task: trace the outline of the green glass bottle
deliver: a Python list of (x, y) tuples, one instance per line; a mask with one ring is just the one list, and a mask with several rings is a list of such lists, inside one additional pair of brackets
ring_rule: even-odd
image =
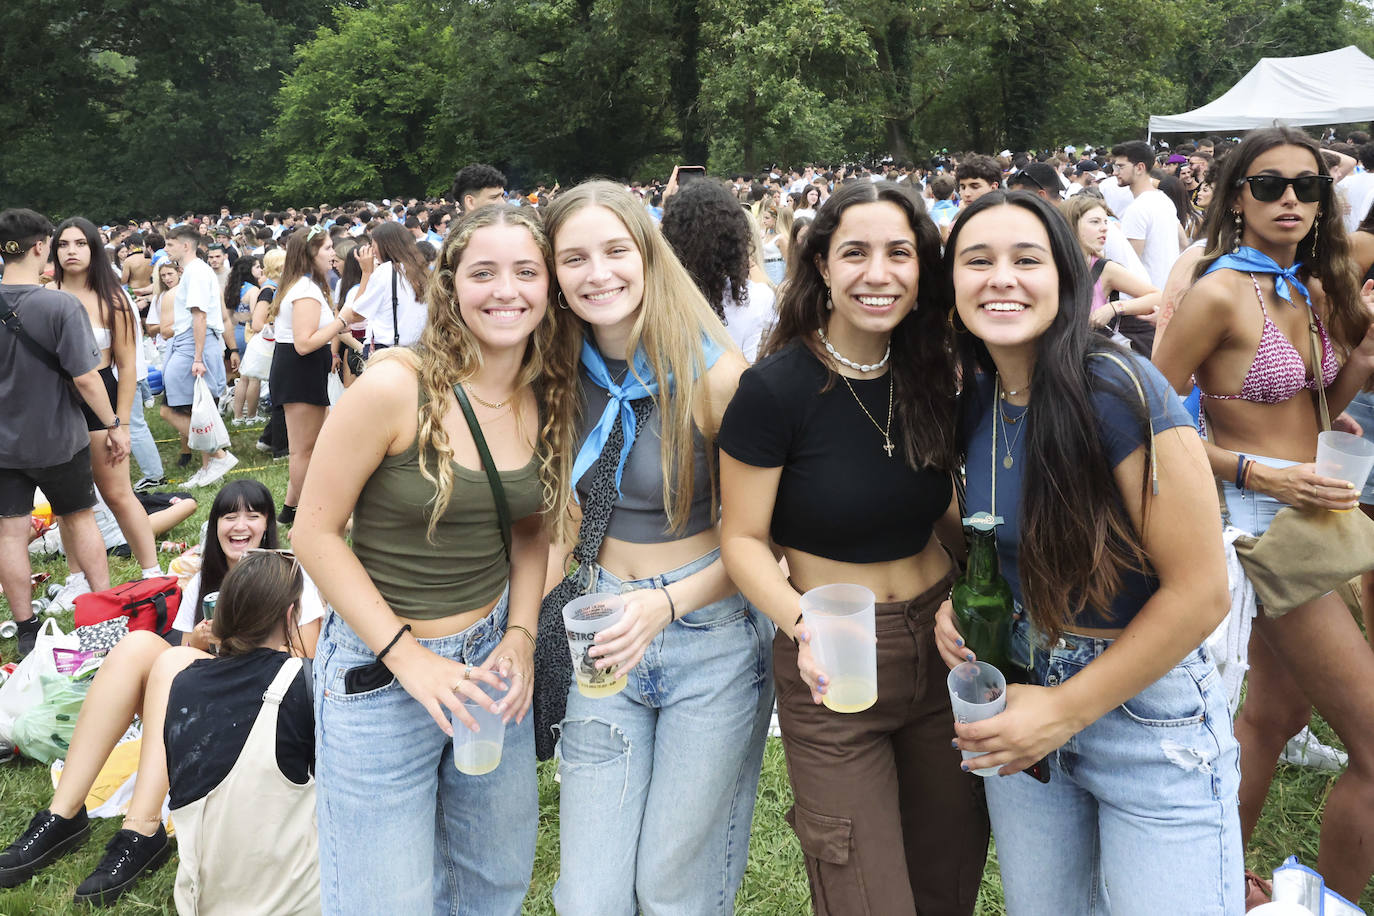
[(963, 574), (956, 582), (950, 595), (958, 630), (966, 645), (979, 660), (994, 665), (1011, 681), (1012, 667), (1009, 662), (1009, 638), (1014, 610), (1014, 600), (1009, 584), (1001, 574), (994, 527), (1004, 521), (987, 513), (979, 513), (963, 520), (969, 543), (968, 563)]

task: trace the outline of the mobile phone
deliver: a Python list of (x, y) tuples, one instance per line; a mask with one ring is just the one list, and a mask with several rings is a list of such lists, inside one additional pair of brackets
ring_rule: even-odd
[(677, 176), (678, 186), (682, 187), (690, 181), (705, 177), (706, 173), (705, 167), (701, 166), (683, 165), (679, 165), (676, 170)]

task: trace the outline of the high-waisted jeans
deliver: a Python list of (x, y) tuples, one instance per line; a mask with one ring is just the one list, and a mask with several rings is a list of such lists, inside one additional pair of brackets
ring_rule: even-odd
[[(730, 914), (747, 863), (750, 829), (773, 697), (769, 645), (774, 626), (738, 593), (680, 616), (654, 639), (618, 695), (587, 699), (572, 684), (559, 739), (561, 871), (553, 896), (558, 913), (602, 916)], [(661, 587), (706, 568), (719, 557), (718, 550), (654, 578), (623, 581), (593, 563), (581, 571), (587, 592), (624, 592)]]
[[(321, 891), (324, 914), (462, 914), (466, 916), (518, 916), (531, 879), (538, 819), (538, 806), (532, 714), (507, 724), (500, 766), (484, 776), (464, 775), (454, 765), (452, 741), (398, 682), (352, 696), (343, 690), (347, 670), (373, 663), (375, 656), (340, 616), (329, 611), (317, 645), (315, 679), (317, 811), (321, 862)], [(487, 617), (455, 635), (418, 641), (430, 651), (466, 664), (479, 665), (493, 651), (507, 629), (507, 596)]]

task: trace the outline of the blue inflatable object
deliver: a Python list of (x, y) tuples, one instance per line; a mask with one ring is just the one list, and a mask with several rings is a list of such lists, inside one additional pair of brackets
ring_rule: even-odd
[(147, 380), (149, 388), (153, 395), (162, 395), (164, 388), (162, 374), (159, 369), (149, 366)]

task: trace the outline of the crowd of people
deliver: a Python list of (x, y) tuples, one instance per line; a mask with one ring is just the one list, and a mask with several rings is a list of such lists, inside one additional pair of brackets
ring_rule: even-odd
[[(559, 913), (729, 913), (744, 876), (765, 739), (776, 709), (794, 801), (790, 810), (816, 913), (972, 914), (992, 835), (1009, 913), (1241, 913), (1266, 892), (1244, 858), (1278, 760), (1304, 732), (1315, 707), (1350, 755), (1326, 802), (1317, 866), (1332, 889), (1358, 900), (1374, 872), (1374, 652), (1335, 593), (1254, 618), (1246, 701), (1236, 719), (1207, 638), (1233, 615), (1221, 521), (1260, 536), (1281, 509), (1352, 510), (1374, 493), (1315, 471), (1317, 432), (1332, 424), (1374, 437), (1374, 142), (1320, 145), (1300, 130), (1273, 128), (1158, 150), (1139, 140), (1104, 148), (769, 172), (718, 179), (681, 167), (662, 185), (597, 181), (511, 192), (497, 169), (466, 166), (445, 198), (201, 216), (107, 228), (13, 208), (0, 214), (0, 578), (26, 652), (38, 627), (26, 601), (35, 489), (49, 501), (74, 570), (66, 597), (111, 585), (94, 509), (97, 489), (146, 576), (161, 575), (150, 522), (135, 493), (168, 483), (143, 419), (153, 364), (161, 370), (161, 416), (187, 439), (199, 379), (240, 424), (266, 421), (259, 447), (289, 461), (284, 502), (249, 477), (222, 482), (238, 460), (229, 450), (206, 451), (186, 488), (215, 486), (200, 573), (185, 586), (173, 639), (135, 631), (109, 651), (82, 710), (54, 798), (0, 856), (0, 888), (20, 885), (87, 839), (86, 793), (135, 715), (144, 723), (137, 786), (126, 819), (76, 899), (108, 905), (172, 852), (160, 811), (168, 793), (177, 831), (180, 912), (519, 914), (530, 885), (540, 815), (535, 759), (557, 758), (560, 855), (552, 902)], [(996, 718), (956, 725), (945, 683), (949, 669), (972, 659), (948, 599), (967, 553), (963, 521), (980, 512), (995, 519), (997, 552), (1018, 609), (1007, 639), (1026, 674)], [(803, 592), (832, 583), (863, 585), (876, 597), (877, 702), (839, 713), (799, 606)], [(586, 696), (571, 671), (561, 608), (573, 595), (620, 594), (624, 616), (599, 632), (580, 665), (625, 682), (613, 695)], [(500, 762), (478, 776), (455, 767), (454, 731), (475, 728), (474, 706), (505, 720)], [(1003, 778), (976, 778), (959, 752), (974, 752)], [(1374, 620), (1374, 578), (1364, 591), (1364, 625)]]

